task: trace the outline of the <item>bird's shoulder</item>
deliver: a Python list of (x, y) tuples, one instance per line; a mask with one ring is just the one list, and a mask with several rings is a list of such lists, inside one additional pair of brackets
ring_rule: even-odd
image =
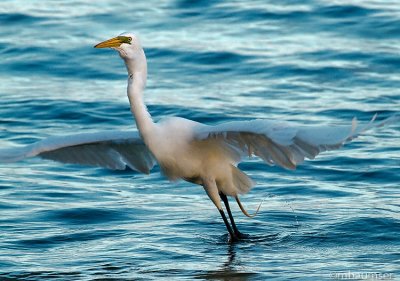
[(181, 131), (186, 130), (191, 131), (196, 128), (206, 126), (198, 122), (188, 119), (180, 117), (169, 117), (163, 119), (158, 123), (161, 128), (166, 129), (175, 130), (179, 130)]

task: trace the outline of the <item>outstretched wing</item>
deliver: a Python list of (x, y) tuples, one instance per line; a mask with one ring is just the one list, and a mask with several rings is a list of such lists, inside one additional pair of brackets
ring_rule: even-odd
[(145, 173), (149, 173), (151, 169), (155, 164), (155, 159), (143, 142), (137, 132), (126, 132), (107, 131), (95, 133), (87, 133), (72, 135), (51, 137), (30, 145), (9, 149), (0, 150), (0, 162), (13, 162), (28, 157), (38, 156), (42, 158), (49, 159), (65, 163), (79, 164), (97, 166), (115, 170), (123, 170), (127, 166), (134, 170)]
[(313, 159), (321, 152), (340, 148), (344, 143), (351, 140), (366, 130), (376, 126), (381, 126), (385, 123), (393, 120), (393, 118), (377, 123), (374, 118), (367, 124), (359, 126), (355, 118), (349, 125), (339, 126), (297, 126), (289, 123), (264, 120), (258, 120), (231, 122), (213, 126), (202, 126), (197, 128), (194, 139), (201, 140), (217, 139), (223, 145), (232, 147), (241, 152), (242, 156), (246, 153), (248, 156), (255, 155), (261, 158), (269, 165), (277, 165), (289, 169), (295, 169), (297, 165), (303, 162), (306, 158)]

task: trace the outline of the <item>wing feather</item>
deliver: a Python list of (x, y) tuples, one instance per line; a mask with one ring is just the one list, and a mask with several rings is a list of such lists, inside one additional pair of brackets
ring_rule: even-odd
[[(256, 155), (270, 165), (278, 165), (288, 169), (294, 169), (306, 159), (313, 159), (321, 152), (340, 148), (344, 143), (353, 139), (368, 129), (400, 121), (400, 115), (395, 115), (380, 122), (374, 122), (376, 116), (367, 124), (359, 125), (355, 118), (351, 124), (342, 126), (304, 126), (281, 122), (261, 120), (230, 122), (214, 126), (198, 125), (194, 132), (194, 140), (208, 141), (207, 140), (217, 141), (229, 151), (232, 151), (233, 159), (238, 161), (245, 156)], [(90, 165), (121, 170), (127, 167), (147, 174), (156, 162), (154, 157), (145, 145), (137, 132), (105, 131), (107, 132), (89, 133), (65, 136), (51, 137), (30, 145), (8, 149), (0, 149), (0, 162), (14, 162), (29, 157), (38, 156), (44, 158), (67, 163)]]
[(155, 159), (143, 142), (137, 132), (104, 131), (103, 132), (51, 137), (30, 145), (23, 147), (0, 150), (0, 162), (12, 162), (20, 160), (24, 158), (38, 156), (42, 158), (48, 159), (65, 163), (78, 164), (102, 167), (114, 170), (124, 170), (127, 166), (134, 170), (145, 173), (149, 173), (151, 169), (155, 164)]
[(350, 125), (332, 126), (303, 126), (282, 122), (277, 122), (266, 120), (241, 121), (225, 123), (220, 125), (212, 126), (201, 126), (196, 130), (195, 139), (200, 140), (206, 140), (211, 138), (219, 140), (221, 145), (228, 145), (234, 147), (242, 152), (242, 156), (247, 155), (249, 156), (254, 155), (259, 157), (265, 161), (268, 165), (278, 165), (287, 169), (295, 169), (297, 165), (301, 163), (306, 159), (313, 159), (320, 153), (324, 151), (338, 149), (345, 143), (353, 139), (365, 131), (376, 126), (381, 126), (387, 123), (399, 120), (399, 117), (392, 117), (380, 122), (375, 122), (375, 115), (372, 120), (367, 124), (360, 126), (354, 118)]

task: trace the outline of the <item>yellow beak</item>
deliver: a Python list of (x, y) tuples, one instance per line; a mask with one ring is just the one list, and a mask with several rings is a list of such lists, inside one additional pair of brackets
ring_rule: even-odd
[(131, 40), (133, 40), (129, 37), (123, 36), (117, 36), (117, 37), (104, 41), (94, 46), (94, 48), (107, 48), (118, 47), (122, 44), (125, 43), (130, 44)]

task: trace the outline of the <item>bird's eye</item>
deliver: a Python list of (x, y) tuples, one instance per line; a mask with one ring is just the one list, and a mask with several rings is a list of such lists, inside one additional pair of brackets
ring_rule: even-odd
[(117, 37), (121, 43), (131, 44), (132, 38), (133, 37), (123, 36), (119, 36)]

